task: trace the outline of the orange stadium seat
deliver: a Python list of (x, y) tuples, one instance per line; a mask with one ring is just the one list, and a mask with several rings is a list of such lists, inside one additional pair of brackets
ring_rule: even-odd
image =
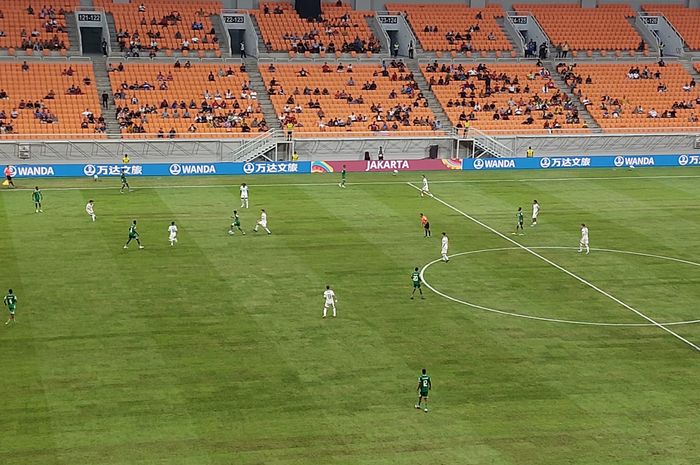
[[(385, 7), (390, 11), (404, 11), (422, 48), (427, 51), (460, 51), (470, 43), (472, 51), (512, 51), (512, 45), (495, 19), (504, 17), (503, 8), (499, 5), (493, 4), (481, 9), (454, 4), (413, 4), (389, 3)], [(454, 39), (450, 41), (446, 36), (447, 32), (459, 33), (461, 38), (469, 34), (471, 39)], [(478, 24), (478, 30), (472, 30)]]
[[(105, 134), (96, 132), (94, 124), (89, 124), (87, 128), (81, 128), (83, 117), (82, 113), (86, 111), (93, 112), (96, 118), (100, 115), (99, 104), (92, 65), (88, 63), (53, 63), (49, 64), (28, 62), (29, 70), (23, 70), (20, 61), (11, 63), (0, 63), (0, 94), (6, 93), (7, 97), (0, 100), (0, 113), (4, 114), (4, 118), (0, 118), (0, 126), (4, 127), (0, 133), (0, 139), (5, 138), (35, 139), (44, 140), (94, 138), (104, 138)], [(35, 116), (37, 102), (41, 111), (50, 114), (51, 123), (44, 122)], [(72, 86), (79, 86), (82, 92), (80, 95), (68, 95), (67, 90)], [(11, 124), (13, 132), (6, 132), (5, 124)], [(70, 77), (64, 73), (69, 67), (74, 71)], [(53, 99), (46, 98), (52, 90), (55, 95)], [(13, 110), (18, 112), (18, 117), (12, 118)], [(85, 77), (91, 81), (88, 86), (84, 81)], [(26, 107), (28, 102), (32, 102), (32, 108)]]
[[(251, 11), (259, 26), (264, 42), (271, 51), (301, 51), (293, 46), (299, 42), (306, 45), (306, 49), (312, 49), (314, 42), (322, 43), (325, 48), (332, 42), (336, 51), (341, 51), (345, 47), (345, 51), (350, 52), (349, 48), (358, 37), (365, 47), (362, 51), (371, 50), (375, 52), (380, 51), (379, 44), (366, 21), (366, 17), (375, 15), (370, 11), (357, 11), (345, 4), (338, 6), (334, 3), (322, 3), (322, 14), (324, 22), (310, 22), (297, 14), (292, 4), (284, 2), (261, 2), (259, 9)], [(347, 21), (342, 20), (343, 15), (347, 15)]]
[[(354, 65), (350, 74), (345, 67), (340, 73), (334, 63), (329, 72), (323, 72), (323, 64), (276, 65), (274, 72), (268, 65), (260, 64), (260, 71), (266, 84), (275, 92), (270, 96), (281, 123), (294, 122), (296, 132), (326, 133), (330, 137), (338, 136), (338, 133), (391, 131), (395, 132), (420, 131), (426, 134), (433, 134), (434, 114), (426, 105), (419, 90), (413, 90), (413, 96), (401, 91), (414, 83), (409, 69), (387, 68), (388, 76), (384, 76), (381, 65)], [(376, 84), (376, 89), (362, 89), (365, 84)], [(304, 77), (299, 75), (302, 68), (309, 74)], [(336, 119), (340, 121), (341, 125), (333, 125)], [(396, 94), (394, 98), (389, 98), (392, 91)], [(403, 123), (399, 115), (408, 121)], [(354, 85), (348, 82), (352, 78)], [(327, 95), (322, 95), (325, 88)], [(341, 93), (348, 94), (341, 98)]]
[(571, 50), (583, 51), (624, 50), (634, 50), (638, 48), (642, 39), (627, 19), (635, 17), (635, 11), (627, 4), (610, 4), (600, 5), (595, 8), (583, 8), (576, 4), (514, 4), (512, 8), (521, 13), (532, 13), (548, 36), (553, 45), (568, 43)]
[(642, 9), (649, 13), (660, 13), (668, 19), (680, 34), (688, 47), (693, 50), (700, 50), (700, 8), (689, 8), (682, 5), (658, 4), (644, 4)]
[[(160, 38), (155, 38), (159, 50), (181, 50), (185, 40), (189, 41), (189, 50), (219, 50), (219, 44), (215, 41), (216, 36), (210, 33), (213, 27), (210, 16), (220, 13), (222, 6), (219, 1), (208, 1), (170, 0), (166, 2), (155, 0), (133, 0), (129, 3), (114, 3), (110, 0), (95, 0), (95, 5), (100, 6), (113, 15), (117, 32), (121, 30), (129, 33), (131, 39), (137, 33), (141, 44), (141, 48), (146, 50), (150, 49), (151, 39), (149, 33), (160, 34)], [(166, 25), (165, 18), (172, 15), (181, 18), (175, 22), (171, 21)], [(191, 25), (195, 22), (202, 22), (202, 30), (193, 30)], [(139, 7), (142, 3), (146, 11), (140, 12)], [(178, 32), (182, 38), (177, 38)]]
[[(486, 65), (456, 64), (441, 64), (437, 63), (421, 66), (423, 72), (439, 102), (456, 128), (472, 127), (493, 133), (547, 133), (546, 122), (551, 131), (562, 132), (588, 132), (570, 101), (567, 105), (568, 96), (560, 92), (542, 69), (533, 64), (490, 64)], [(490, 92), (486, 91), (486, 74), (490, 79)], [(473, 112), (475, 119), (468, 119)], [(449, 83), (445, 80), (450, 76)]]
[(37, 42), (42, 43), (42, 48), (56, 50), (70, 48), (67, 30), (67, 26), (64, 13), (73, 11), (75, 6), (79, 4), (79, 0), (60, 0), (56, 2), (50, 2), (50, 8), (44, 5), (33, 7), (33, 14), (29, 14), (30, 1), (26, 0), (3, 0), (0, 4), (0, 30), (4, 33), (0, 38), (0, 48), (31, 49), (33, 44)]
[[(121, 126), (123, 136), (127, 138), (156, 138), (162, 128), (163, 137), (168, 137), (169, 130), (174, 129), (177, 138), (194, 138), (209, 135), (237, 137), (255, 136), (268, 129), (261, 125), (264, 118), (257, 102), (257, 94), (242, 96), (243, 87), (249, 85), (249, 77), (247, 73), (222, 63), (216, 64), (193, 64), (188, 68), (184, 66), (177, 68), (172, 64), (138, 64), (126, 63), (123, 71), (110, 71), (110, 81), (117, 108), (117, 116)], [(207, 113), (201, 111), (204, 100), (212, 107), (211, 118), (207, 118)], [(167, 118), (163, 114), (161, 103), (167, 102)], [(155, 112), (140, 111), (150, 106), (156, 107)], [(147, 90), (142, 87), (147, 82), (155, 89)], [(136, 126), (143, 126), (143, 132), (135, 132)], [(168, 89), (160, 88), (164, 81)], [(124, 91), (124, 95), (119, 97), (116, 93)], [(198, 122), (198, 115), (206, 119)], [(244, 126), (249, 127), (249, 132), (244, 132)], [(132, 98), (137, 98), (136, 103), (132, 103)], [(195, 108), (189, 107), (193, 101)], [(210, 74), (215, 80), (209, 80)], [(178, 106), (173, 108), (173, 102)]]
[[(700, 91), (695, 85), (692, 77), (679, 63), (668, 63), (662, 67), (657, 64), (599, 64), (579, 63), (572, 69), (560, 64), (559, 72), (566, 78), (568, 85), (576, 84), (574, 91), (576, 95), (582, 102), (589, 101), (588, 110), (599, 125), (607, 132), (624, 132), (655, 131), (667, 129), (684, 129), (697, 131), (700, 127), (695, 107), (700, 104)], [(629, 77), (630, 72), (637, 68), (642, 76), (636, 79)], [(652, 111), (656, 112), (657, 117), (649, 117)], [(590, 75), (591, 83), (585, 83)], [(658, 71), (660, 78), (655, 78)]]

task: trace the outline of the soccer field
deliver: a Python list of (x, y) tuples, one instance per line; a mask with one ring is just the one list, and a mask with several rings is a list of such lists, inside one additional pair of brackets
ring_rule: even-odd
[[(419, 196), (420, 173), (380, 174), (349, 173), (347, 189), (338, 188), (338, 174), (269, 177), (131, 178), (133, 193), (119, 194), (119, 179), (18, 180), (21, 189), (0, 191), (0, 293), (12, 287), (18, 297), (17, 324), (0, 327), (0, 390), (2, 394), (0, 465), (460, 464), (527, 465), (697, 465), (700, 454), (699, 365), (700, 321), (700, 169), (679, 168), (537, 172), (427, 173), (434, 198)], [(432, 378), (429, 414), (415, 409), (417, 379), (423, 366)], [(325, 285), (332, 285), (338, 298), (338, 318), (321, 319)], [(423, 268), (425, 300), (410, 300), (413, 267)], [(136, 219), (144, 250), (123, 247), (131, 221)], [(591, 254), (577, 254), (581, 222), (590, 228)], [(233, 208), (239, 211), (246, 235), (227, 235)], [(30, 193), (35, 184), (44, 192), (44, 213), (35, 214)], [(250, 231), (265, 207), (272, 235)], [(239, 209), (238, 184), (250, 183), (250, 209)], [(440, 262), (440, 232), (450, 236), (450, 263)], [(525, 211), (525, 235), (513, 235), (519, 206)], [(172, 220), (179, 226), (179, 244), (170, 248), (167, 229)], [(538, 227), (529, 227), (533, 198), (542, 205)], [(424, 239), (419, 215), (427, 214), (434, 235)], [(93, 223), (83, 209), (94, 198), (97, 221)]]

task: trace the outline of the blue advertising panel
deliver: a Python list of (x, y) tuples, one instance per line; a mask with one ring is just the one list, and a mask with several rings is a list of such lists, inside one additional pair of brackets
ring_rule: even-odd
[(13, 177), (87, 177), (119, 176), (123, 169), (127, 176), (181, 176), (204, 175), (241, 175), (264, 174), (295, 174), (311, 172), (311, 162), (251, 162), (249, 163), (163, 163), (141, 164), (67, 164), (15, 165), (11, 166), (11, 173)]
[(462, 170), (493, 170), (516, 169), (540, 169), (603, 168), (646, 167), (700, 166), (700, 155), (629, 155), (607, 156), (577, 156), (555, 157), (519, 158), (477, 158), (463, 159)]

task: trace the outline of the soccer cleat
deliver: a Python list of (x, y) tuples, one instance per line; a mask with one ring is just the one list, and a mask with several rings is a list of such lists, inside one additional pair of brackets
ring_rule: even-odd
[(122, 247), (124, 248), (122, 249), (128, 249), (128, 246), (126, 245)]
[(420, 409), (421, 408), (420, 405), (416, 404), (415, 407), (416, 409)]
[(414, 300), (414, 297), (412, 296), (411, 295), (410, 300)]
[(144, 249), (144, 246), (140, 245), (139, 248), (140, 249)]
[(426, 407), (424, 410), (425, 413), (428, 413), (428, 409)]

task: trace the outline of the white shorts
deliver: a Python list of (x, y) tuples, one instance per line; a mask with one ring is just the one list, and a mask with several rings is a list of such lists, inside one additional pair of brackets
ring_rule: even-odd
[(448, 253), (448, 249), (443, 248), (442, 250), (441, 248), (441, 254), (446, 255)]
[(588, 244), (589, 246), (589, 239), (587, 238), (582, 238), (580, 241), (580, 243), (587, 246)]
[(170, 234), (169, 236), (169, 240), (173, 240), (177, 238), (175, 237), (178, 235), (174, 234)]
[(536, 220), (538, 216), (538, 214), (533, 214), (532, 217), (533, 220)]
[(241, 200), (248, 200), (248, 196), (241, 196)]
[(264, 228), (268, 227), (267, 226), (267, 221), (258, 221), (257, 224), (258, 224)]
[(326, 302), (324, 305), (325, 308), (335, 308), (335, 303), (333, 302)]

